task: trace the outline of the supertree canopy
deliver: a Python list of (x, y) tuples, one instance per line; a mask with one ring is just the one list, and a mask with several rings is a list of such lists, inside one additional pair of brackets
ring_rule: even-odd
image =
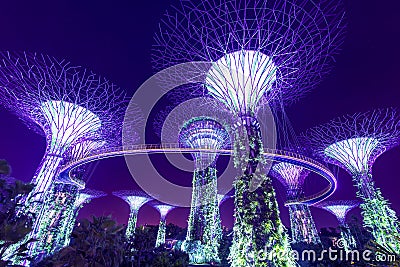
[[(261, 160), (262, 142), (259, 125), (256, 116), (259, 107), (277, 98), (282, 101), (293, 100), (316, 85), (327, 72), (343, 36), (343, 17), (342, 4), (324, 0), (316, 2), (283, 0), (277, 1), (269, 1), (253, 0), (237, 1), (209, 0), (196, 4), (191, 1), (181, 1), (180, 7), (175, 9), (175, 13), (166, 15), (156, 36), (153, 57), (155, 68), (160, 69), (179, 63), (194, 61), (202, 61), (213, 62), (205, 77), (204, 85), (209, 95), (219, 100), (232, 112), (240, 117), (245, 128), (241, 133), (238, 129), (237, 147), (241, 152), (249, 155), (247, 161), (241, 163), (245, 174), (235, 182), (235, 220), (233, 244), (230, 257), (232, 266), (256, 265), (261, 266), (271, 263), (281, 266), (293, 264), (284, 228), (279, 218), (277, 206), (270, 178), (266, 177), (263, 171), (255, 172)], [(261, 186), (254, 190), (250, 189), (252, 181), (262, 181)], [(240, 144), (242, 138), (248, 140), (248, 145)], [(265, 251), (263, 255), (259, 255), (259, 251)]]
[(155, 208), (159, 211), (160, 215), (160, 221), (157, 236), (155, 247), (158, 247), (164, 244), (165, 244), (166, 228), (166, 217), (169, 212), (176, 207), (169, 205), (157, 202), (154, 203), (152, 203), (154, 208)]
[(333, 201), (326, 201), (318, 204), (315, 206), (324, 209), (335, 215), (339, 222), (339, 225), (341, 229), (341, 233), (342, 237), (345, 241), (343, 245), (346, 250), (357, 249), (357, 244), (354, 237), (351, 233), (345, 219), (348, 212), (355, 207), (359, 206), (359, 201), (353, 200), (335, 200)]
[(146, 203), (150, 201), (151, 199), (148, 195), (141, 191), (135, 190), (123, 190), (114, 192), (112, 194), (124, 200), (130, 207), (130, 213), (126, 231), (126, 236), (128, 240), (133, 240), (137, 222), (137, 218), (139, 209)]
[[(288, 206), (291, 224), (292, 240), (295, 243), (304, 242), (309, 243), (320, 244), (321, 242), (313, 219), (308, 205), (304, 204), (294, 204)], [(310, 172), (302, 167), (288, 163), (282, 162), (273, 166), (271, 174), (279, 180), (286, 188), (286, 195), (288, 200), (298, 200), (304, 196), (304, 190), (303, 188), (305, 179)]]
[(389, 206), (388, 202), (383, 197), (379, 189), (375, 185), (372, 178), (372, 166), (377, 157), (387, 150), (399, 144), (400, 140), (400, 116), (396, 109), (379, 109), (368, 112), (349, 115), (335, 119), (328, 123), (323, 125), (309, 130), (305, 138), (311, 147), (315, 150), (316, 154), (323, 158), (327, 161), (342, 167), (352, 175), (353, 181), (358, 190), (357, 194), (363, 201), (361, 208), (365, 226), (372, 229), (372, 233), (377, 242), (382, 246), (389, 247), (400, 254), (400, 245), (394, 236), (398, 232), (399, 226), (398, 220), (395, 213)]

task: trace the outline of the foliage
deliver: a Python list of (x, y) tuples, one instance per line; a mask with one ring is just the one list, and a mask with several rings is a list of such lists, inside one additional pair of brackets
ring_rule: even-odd
[(58, 252), (38, 263), (37, 266), (105, 266), (110, 267), (123, 265), (126, 255), (128, 243), (125, 238), (124, 231), (124, 227), (119, 225), (109, 217), (95, 217), (93, 216), (91, 221), (84, 219), (79, 222), (72, 232), (71, 244)]
[(150, 250), (154, 249), (154, 245), (155, 245), (158, 228), (157, 226), (150, 225), (148, 226), (143, 226), (137, 227), (134, 234), (134, 238), (133, 245), (135, 250), (138, 251), (143, 251)]
[(235, 189), (235, 220), (233, 241), (229, 257), (231, 265), (235, 267), (250, 266), (295, 266), (286, 230), (279, 217), (278, 205), (276, 201), (274, 187), (273, 189), (271, 178), (266, 176), (262, 166), (264, 162), (261, 152), (263, 150), (262, 143), (261, 134), (257, 120), (253, 117), (243, 118), (243, 123), (246, 127), (236, 131), (234, 150), (235, 164), (238, 169), (243, 171), (243, 175), (238, 178), (234, 183)]
[(390, 250), (394, 251), (398, 254), (400, 254), (400, 242), (394, 237), (397, 233), (400, 228), (396, 214), (390, 207), (388, 201), (384, 199), (379, 189), (374, 186), (373, 182), (369, 182), (371, 183), (364, 185), (372, 188), (369, 191), (373, 192), (373, 197), (364, 197), (364, 194), (359, 192), (366, 189), (359, 187), (358, 196), (362, 198), (363, 202), (360, 206), (362, 210), (362, 214), (364, 219), (364, 227), (368, 228), (372, 230), (372, 234), (376, 242)]
[(373, 237), (370, 231), (363, 227), (362, 223), (355, 215), (351, 216), (349, 221), (348, 224), (350, 231), (356, 240), (357, 246), (358, 244), (358, 249), (363, 249), (366, 245)]
[[(5, 266), (10, 263), (10, 259), (17, 257), (20, 259), (28, 259), (27, 252), (27, 245), (35, 240), (25, 238), (32, 229), (32, 221), (33, 215), (24, 211), (23, 206), (23, 201), (32, 190), (33, 186), (14, 179), (9, 177), (0, 180), (0, 260), (0, 266)], [(11, 168), (4, 168), (9, 170)]]
[[(133, 266), (140, 266), (144, 267), (149, 266), (149, 267), (158, 266), (162, 267), (163, 266), (167, 267), (172, 266), (187, 266), (189, 259), (187, 254), (177, 250), (168, 250), (163, 247), (154, 248), (154, 246), (156, 239), (158, 228), (157, 226), (147, 225), (149, 226), (143, 226), (137, 227), (135, 232), (134, 245), (134, 251), (132, 261)], [(172, 224), (168, 224), (166, 228), (166, 236), (170, 239), (183, 239), (185, 235), (186, 229), (180, 227)]]
[(224, 266), (230, 266), (229, 263), (228, 259), (230, 248), (232, 244), (232, 235), (233, 237), (232, 231), (228, 231), (227, 229), (224, 229), (223, 228), (221, 241), (219, 249), (219, 257), (221, 260), (221, 265)]
[[(400, 254), (396, 253), (395, 250), (387, 246), (383, 246), (377, 242), (373, 240), (370, 240), (366, 246), (369, 249), (376, 255), (378, 255), (378, 254), (387, 256), (388, 255), (395, 256), (394, 260), (386, 263), (391, 265), (389, 266), (395, 267), (399, 267), (400, 265)], [(397, 233), (394, 237), (395, 241), (400, 243), (400, 235), (398, 234)], [(371, 266), (378, 266), (380, 265), (371, 264)]]
[(133, 260), (132, 262), (132, 266), (143, 267), (181, 267), (188, 266), (189, 262), (189, 256), (185, 253), (178, 250), (168, 250), (164, 248), (160, 247), (152, 250), (138, 251), (134, 252)]

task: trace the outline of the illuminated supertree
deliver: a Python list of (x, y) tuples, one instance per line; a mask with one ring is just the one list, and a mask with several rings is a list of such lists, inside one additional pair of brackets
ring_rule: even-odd
[(155, 247), (158, 247), (164, 244), (165, 244), (166, 228), (166, 217), (169, 212), (176, 207), (169, 205), (157, 202), (154, 203), (152, 203), (152, 206), (158, 210), (160, 214), (160, 221), (157, 236)]
[[(66, 151), (76, 143), (84, 139), (97, 138), (104, 141), (117, 139), (120, 134), (120, 127), (115, 127), (121, 123), (125, 108), (125, 100), (124, 93), (112, 83), (82, 68), (71, 66), (67, 61), (61, 60), (45, 55), (30, 53), (13, 53), (5, 52), (1, 55), (0, 68), (0, 91), (2, 95), (1, 102), (5, 107), (15, 113), (32, 129), (41, 134), (45, 134), (46, 142), (46, 151), (41, 163), (32, 180), (35, 185), (28, 206), (37, 214), (31, 236), (39, 240), (37, 243), (43, 242), (43, 237), (37, 235), (41, 231), (42, 216), (47, 212), (43, 208), (46, 202), (46, 196), (50, 193), (51, 188), (59, 174), (59, 166), (65, 159)], [(36, 246), (32, 244), (31, 249)]]
[[(217, 198), (217, 171), (216, 164), (219, 154), (214, 152), (201, 151), (191, 154), (194, 161), (194, 167), (192, 183), (192, 194), (191, 207), (188, 222), (188, 228), (186, 238), (182, 245), (182, 250), (186, 251), (189, 255), (189, 261), (196, 264), (215, 262), (219, 261), (218, 251), (222, 230)], [(175, 107), (167, 107), (156, 119), (154, 124), (156, 131), (161, 137), (163, 142), (179, 143), (180, 147), (186, 148), (215, 150), (222, 149), (226, 149), (231, 143), (229, 132), (232, 121), (232, 114), (223, 110), (219, 102), (212, 99), (205, 100), (195, 99), (187, 100)], [(177, 96), (181, 101), (182, 97)], [(214, 224), (209, 223), (211, 220)]]
[[(295, 243), (304, 242), (309, 243), (320, 244), (321, 242), (313, 219), (308, 205), (304, 204), (293, 204), (288, 206), (291, 224), (292, 240)], [(279, 180), (285, 187), (287, 200), (297, 200), (304, 197), (304, 189), (303, 187), (305, 178), (306, 178), (310, 172), (302, 167), (288, 163), (283, 162), (273, 165), (271, 174)]]
[[(221, 236), (216, 236), (222, 232), (216, 228), (221, 228), (217, 196), (217, 176), (216, 161), (219, 154), (213, 153), (202, 152), (192, 153), (195, 163), (195, 168), (193, 176), (193, 187), (191, 209), (189, 217), (187, 234), (186, 239), (183, 245), (185, 251), (191, 252), (193, 249), (196, 256), (191, 257), (191, 263), (215, 262), (219, 261), (218, 253), (219, 243)], [(226, 148), (230, 143), (230, 137), (228, 131), (218, 122), (210, 118), (204, 117), (197, 117), (186, 122), (181, 129), (179, 137), (179, 143), (181, 147), (211, 149), (216, 150)], [(200, 245), (192, 245), (200, 241)]]
[(318, 204), (315, 206), (324, 209), (335, 215), (339, 222), (342, 237), (345, 242), (342, 245), (345, 250), (352, 250), (357, 248), (357, 244), (355, 238), (351, 233), (349, 228), (346, 222), (346, 216), (349, 211), (356, 207), (360, 205), (359, 201), (353, 200), (336, 200), (332, 201), (326, 201)]
[(400, 116), (396, 109), (380, 109), (372, 111), (353, 115), (349, 115), (335, 119), (328, 123), (323, 125), (309, 130), (306, 135), (306, 140), (314, 150), (316, 154), (323, 158), (328, 162), (335, 164), (343, 168), (351, 174), (355, 185), (358, 190), (357, 195), (364, 202), (360, 205), (364, 221), (364, 225), (372, 230), (372, 233), (377, 243), (385, 247), (389, 247), (400, 254), (400, 245), (395, 236), (399, 229), (399, 224), (395, 213), (389, 206), (388, 201), (384, 199), (379, 189), (375, 186), (372, 176), (372, 167), (374, 162), (382, 153), (399, 144), (400, 140)]
[(50, 56), (30, 53), (12, 53), (7, 52), (1, 53), (0, 80), (0, 90), (2, 94), (1, 102), (8, 109), (15, 113), (34, 130), (45, 135), (47, 145), (45, 154), (39, 168), (31, 181), (36, 185), (33, 191), (37, 199), (41, 200), (43, 195), (57, 176), (60, 163), (64, 159), (63, 155), (70, 146), (79, 140), (97, 135), (106, 140), (120, 134), (119, 128), (114, 126), (121, 120), (125, 107), (124, 93), (113, 84), (85, 69), (72, 66), (65, 60), (58, 60)]
[[(275, 99), (288, 102), (297, 98), (305, 92), (314, 87), (329, 70), (338, 46), (342, 42), (343, 22), (342, 2), (322, 0), (317, 2), (284, 0), (276, 1), (246, 0), (242, 1), (237, 0), (227, 1), (220, 0), (195, 2), (182, 0), (180, 7), (175, 9), (175, 14), (166, 14), (160, 27), (160, 32), (156, 35), (153, 60), (156, 69), (161, 69), (180, 63), (195, 61), (211, 62), (209, 70), (205, 74), (204, 84), (208, 94), (225, 104), (226, 108), (240, 117), (244, 129), (238, 129), (237, 147), (239, 152), (248, 155), (248, 159), (241, 162), (244, 173), (235, 183), (235, 218), (234, 235), (230, 258), (232, 266), (261, 266), (269, 263), (281, 266), (294, 264), (292, 258), (285, 230), (280, 220), (274, 191), (271, 181), (260, 168), (261, 154), (263, 147), (259, 124), (256, 115), (259, 108)], [(251, 185), (252, 181), (261, 181), (261, 186), (254, 189)], [(260, 256), (260, 251), (266, 252)]]
[(112, 194), (124, 200), (130, 207), (130, 213), (126, 231), (126, 235), (127, 239), (131, 241), (133, 240), (137, 222), (137, 218), (139, 209), (146, 203), (150, 201), (151, 199), (149, 196), (142, 191), (134, 190), (124, 190), (120, 191), (112, 192), (114, 193)]

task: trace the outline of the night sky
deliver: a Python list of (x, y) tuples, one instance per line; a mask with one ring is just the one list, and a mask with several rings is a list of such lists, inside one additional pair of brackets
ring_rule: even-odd
[[(38, 52), (69, 60), (74, 65), (80, 65), (106, 77), (127, 91), (129, 96), (148, 78), (154, 73), (150, 61), (150, 54), (154, 33), (163, 14), (170, 5), (176, 4), (178, 0), (128, 1), (98, 1), (0, 1), (0, 50), (9, 50)], [(346, 6), (348, 22), (347, 35), (341, 54), (336, 57), (337, 61), (333, 72), (312, 92), (287, 109), (288, 115), (297, 133), (342, 115), (365, 111), (376, 108), (400, 107), (400, 2), (396, 0), (381, 1), (365, 0), (346, 0)], [(30, 131), (14, 116), (0, 107), (0, 157), (8, 160), (13, 169), (12, 175), (16, 178), (28, 182), (38, 166), (45, 150), (45, 142), (44, 138)], [(398, 196), (400, 181), (400, 147), (387, 152), (378, 158), (373, 168), (374, 179), (396, 212), (400, 215), (400, 200)], [(117, 190), (137, 188), (127, 168), (123, 157), (100, 161), (87, 185), (88, 188), (104, 191), (108, 193)], [(92, 201), (81, 210), (79, 217), (110, 214), (121, 223), (127, 223), (129, 210), (128, 205), (113, 195)], [(339, 188), (331, 199), (355, 199), (355, 191), (350, 177), (345, 171), (338, 171)], [(327, 212), (312, 208), (312, 212), (318, 228), (337, 225), (335, 218)], [(158, 224), (159, 212), (147, 205), (140, 210), (138, 223)], [(169, 214), (166, 221), (185, 226), (189, 208), (178, 208)], [(222, 217), (224, 226), (232, 227), (233, 201), (229, 200), (222, 205)], [(277, 196), (281, 209), (283, 222), (289, 226), (287, 209), (283, 205), (285, 194), (281, 185), (275, 181)], [(324, 184), (318, 176), (311, 176), (305, 185), (323, 189)], [(175, 178), (184, 183), (190, 182), (191, 175), (184, 175)], [(360, 214), (359, 209), (355, 209), (351, 214)]]

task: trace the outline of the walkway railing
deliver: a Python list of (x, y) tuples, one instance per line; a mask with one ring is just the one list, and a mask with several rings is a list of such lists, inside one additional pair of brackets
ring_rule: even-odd
[[(86, 164), (90, 162), (106, 158), (125, 155), (149, 154), (154, 153), (194, 153), (198, 152), (205, 153), (214, 153), (222, 155), (228, 155), (233, 154), (233, 150), (231, 148), (221, 149), (217, 149), (209, 147), (205, 147), (196, 149), (190, 148), (182, 148), (176, 143), (164, 143), (162, 144), (138, 144), (126, 146), (112, 147), (104, 148), (94, 151), (86, 157), (70, 161), (61, 168), (61, 172), (69, 172), (78, 166)], [(286, 205), (301, 204), (315, 204), (330, 196), (336, 189), (337, 182), (335, 177), (327, 167), (315, 160), (305, 156), (290, 151), (286, 151), (277, 149), (265, 148), (263, 154), (268, 159), (276, 161), (287, 161), (295, 165), (299, 165), (324, 177), (330, 184), (327, 188), (313, 195), (302, 198), (295, 201), (289, 201), (284, 204)]]

